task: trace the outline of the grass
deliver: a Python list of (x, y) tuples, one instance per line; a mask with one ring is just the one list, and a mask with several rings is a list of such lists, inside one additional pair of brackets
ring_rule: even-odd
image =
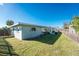
[(74, 41), (63, 34), (60, 34), (56, 35), (47, 35), (32, 39), (27, 40), (29, 39), (25, 40), (20, 40), (13, 38), (6, 38), (6, 40), (8, 43), (8, 44), (12, 46), (12, 50), (17, 54), (15, 55), (28, 56), (64, 56), (62, 55), (66, 56), (64, 55), (68, 56), (71, 55), (69, 56), (73, 55), (76, 56), (74, 55), (79, 55), (79, 47), (78, 43), (74, 42)]
[(8, 42), (2, 37), (0, 37), (0, 55), (3, 56), (16, 55), (13, 50), (12, 46), (8, 44)]

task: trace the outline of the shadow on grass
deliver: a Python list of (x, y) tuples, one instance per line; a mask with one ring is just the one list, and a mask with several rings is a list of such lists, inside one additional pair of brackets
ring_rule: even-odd
[(60, 32), (58, 32), (58, 33), (54, 35), (52, 34), (41, 35), (35, 38), (25, 39), (23, 40), (35, 41), (37, 41), (48, 44), (53, 44), (58, 40), (62, 33)]
[(7, 38), (3, 37), (0, 37), (0, 43), (1, 41), (0, 48), (0, 56), (17, 56), (19, 55), (15, 53), (11, 45), (5, 40)]

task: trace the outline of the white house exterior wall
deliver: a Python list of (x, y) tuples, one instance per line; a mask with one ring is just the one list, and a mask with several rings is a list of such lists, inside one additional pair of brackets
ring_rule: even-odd
[(26, 39), (31, 38), (38, 36), (42, 34), (41, 28), (37, 27), (35, 27), (36, 29), (36, 31), (32, 31), (32, 29), (31, 31), (32, 27), (22, 27), (22, 39)]
[(15, 38), (22, 40), (22, 31), (14, 31), (14, 34)]
[(14, 31), (14, 37), (18, 39), (22, 40), (22, 29), (20, 27), (20, 29), (17, 27), (15, 27), (13, 31)]
[(76, 32), (74, 28), (73, 27), (69, 27), (69, 33), (76, 34)]
[[(44, 30), (45, 28), (48, 32), (52, 33), (53, 29), (49, 27), (48, 29), (48, 27), (44, 27), (44, 28), (40, 26), (41, 27), (37, 26), (29, 26), (25, 25), (27, 26), (23, 25), (18, 25), (11, 27), (15, 29), (11, 30), (14, 31), (11, 33), (15, 36), (14, 37), (21, 40), (24, 39), (33, 38), (38, 36), (44, 33), (43, 31), (46, 31)], [(34, 31), (32, 31), (32, 28), (36, 28), (36, 30)], [(14, 32), (15, 33), (13, 33), (13, 32)]]

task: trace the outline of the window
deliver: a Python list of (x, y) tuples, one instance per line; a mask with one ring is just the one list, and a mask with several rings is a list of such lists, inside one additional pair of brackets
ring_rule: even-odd
[(21, 30), (20, 29), (20, 27), (17, 27), (17, 31)]
[(19, 28), (17, 28), (17, 31), (19, 31)]
[(55, 33), (55, 31), (52, 31), (52, 33)]
[(32, 31), (36, 31), (36, 28), (31, 28)]

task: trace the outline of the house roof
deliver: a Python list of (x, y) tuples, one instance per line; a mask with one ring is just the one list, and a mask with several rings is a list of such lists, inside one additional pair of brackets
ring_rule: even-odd
[(31, 26), (43, 28), (49, 28), (46, 26), (37, 25), (31, 24), (23, 23), (20, 23), (10, 26), (11, 29), (11, 27), (22, 26), (27, 26), (31, 27)]

